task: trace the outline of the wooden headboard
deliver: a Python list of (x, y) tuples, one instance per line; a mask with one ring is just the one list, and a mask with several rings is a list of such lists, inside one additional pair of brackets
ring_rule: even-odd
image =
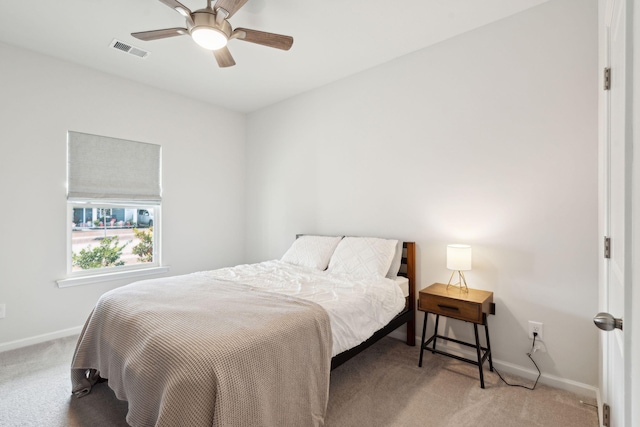
[(403, 242), (403, 256), (400, 271), (397, 275), (407, 277), (409, 281), (409, 286), (407, 302), (407, 309), (412, 313), (411, 318), (407, 323), (407, 344), (411, 345), (415, 345), (415, 316), (416, 294), (416, 275), (415, 242)]

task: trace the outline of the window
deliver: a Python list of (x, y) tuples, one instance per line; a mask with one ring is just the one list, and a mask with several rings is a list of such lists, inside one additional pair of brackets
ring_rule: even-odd
[(157, 252), (154, 237), (154, 222), (156, 207), (152, 206), (132, 206), (128, 205), (107, 207), (96, 205), (92, 203), (82, 204), (72, 203), (71, 207), (73, 216), (71, 226), (71, 272), (75, 273), (83, 271), (116, 267), (123, 267), (146, 268), (158, 265), (156, 256)]
[(59, 286), (69, 286), (125, 276), (162, 272), (168, 270), (161, 268), (160, 237), (161, 183), (160, 179), (161, 163), (161, 148), (157, 145), (99, 136), (69, 131), (68, 136), (67, 198), (68, 211), (67, 279), (58, 281)]

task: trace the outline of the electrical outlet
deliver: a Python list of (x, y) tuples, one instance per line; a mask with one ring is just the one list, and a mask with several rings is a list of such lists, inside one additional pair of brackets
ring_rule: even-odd
[(529, 321), (529, 333), (528, 335), (530, 339), (534, 339), (533, 332), (537, 333), (537, 340), (543, 340), (543, 323), (539, 322), (531, 321)]
[(0, 303), (0, 319), (6, 317), (6, 304), (2, 303), (1, 305)]

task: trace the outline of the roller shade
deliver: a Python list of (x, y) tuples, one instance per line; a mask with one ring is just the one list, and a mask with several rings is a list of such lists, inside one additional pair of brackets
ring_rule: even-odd
[(161, 202), (161, 146), (159, 145), (68, 131), (68, 189), (67, 196), (68, 200), (85, 201), (98, 199), (108, 201), (133, 201), (156, 204)]

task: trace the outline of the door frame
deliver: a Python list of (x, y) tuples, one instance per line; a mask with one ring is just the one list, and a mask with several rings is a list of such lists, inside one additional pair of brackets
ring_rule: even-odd
[[(626, 231), (627, 236), (632, 238), (629, 257), (631, 264), (629, 276), (626, 280), (625, 293), (624, 346), (624, 359), (627, 382), (619, 386), (624, 387), (624, 407), (625, 427), (640, 425), (640, 406), (630, 404), (640, 398), (640, 364), (633, 366), (631, 361), (640, 359), (640, 170), (636, 162), (631, 161), (631, 179), (628, 183), (631, 187), (631, 211), (626, 213), (631, 217), (631, 230)], [(599, 58), (598, 62), (599, 82), (599, 164), (599, 216), (598, 237), (600, 242), (599, 271), (599, 311), (607, 311), (607, 299), (604, 282), (607, 271), (603, 255), (604, 222), (608, 220), (604, 205), (605, 188), (604, 163), (607, 159), (605, 125), (607, 111), (604, 106), (606, 102), (606, 94), (603, 90), (603, 70), (607, 63), (605, 44), (606, 40), (606, 19), (607, 3), (613, 0), (598, 0), (598, 8)], [(631, 111), (626, 112), (627, 121), (631, 124), (631, 133), (633, 152), (637, 153), (636, 158), (640, 155), (640, 75), (640, 7), (633, 8), (633, 0), (617, 0), (626, 2), (627, 14), (627, 55), (626, 62), (628, 107)], [(607, 364), (606, 344), (608, 339), (605, 333), (600, 333), (599, 354), (600, 358), (599, 369), (598, 412), (601, 427), (603, 421), (602, 410), (604, 402), (602, 392), (607, 383)], [(615, 70), (612, 70), (612, 79), (615, 78)]]
[[(632, 110), (632, 143), (635, 160), (632, 164), (632, 233), (633, 238), (632, 259), (631, 295), (628, 303), (631, 316), (626, 320), (631, 327), (629, 331), (630, 340), (629, 351), (629, 360), (640, 361), (640, 168), (638, 164), (640, 157), (640, 5), (629, 2), (631, 20), (628, 25), (633, 34), (632, 44), (630, 53), (631, 57), (629, 61), (632, 65), (632, 78), (631, 82), (633, 93), (631, 98)], [(640, 398), (640, 362), (633, 366), (629, 363), (631, 377), (628, 402), (638, 402)], [(627, 412), (630, 420), (630, 425), (640, 425), (640, 405), (631, 405)]]

